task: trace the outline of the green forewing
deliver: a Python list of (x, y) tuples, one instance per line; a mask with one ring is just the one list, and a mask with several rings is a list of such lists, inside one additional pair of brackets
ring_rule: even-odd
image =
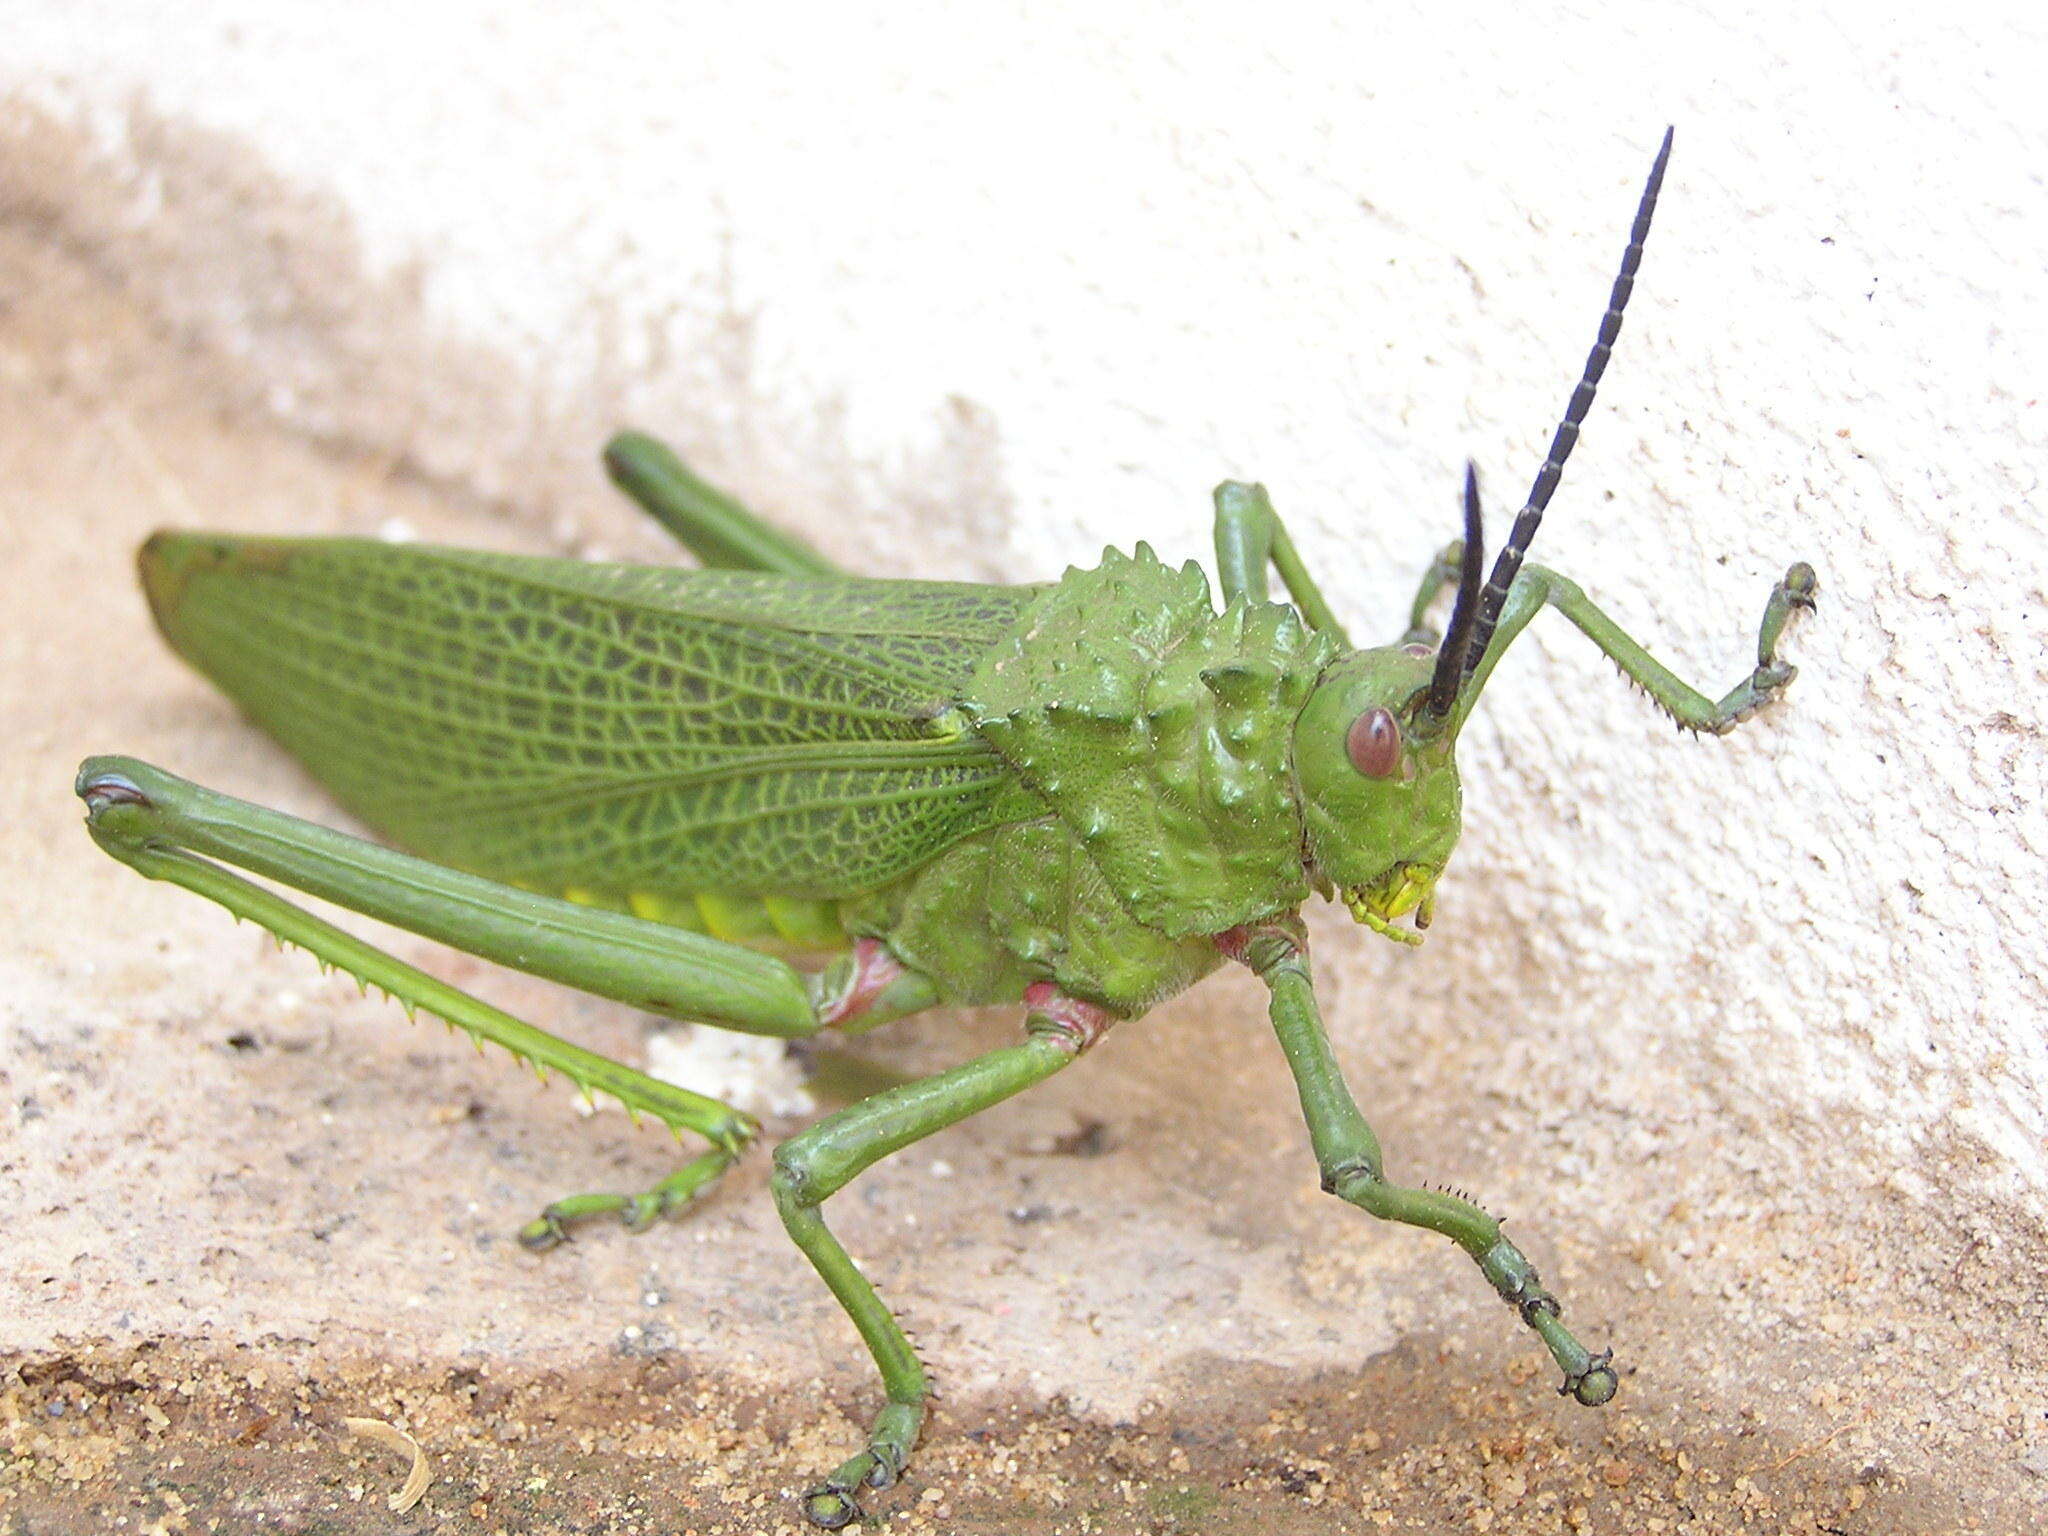
[(610, 565), (354, 540), (289, 540), (164, 533), (145, 545), (141, 570), (160, 625), (176, 649), (307, 765), (350, 808), (412, 852), (534, 888), (841, 898), (870, 890), (977, 830), (1032, 812), (1029, 794), (953, 708), (978, 658), (1008, 630), (1038, 589)]

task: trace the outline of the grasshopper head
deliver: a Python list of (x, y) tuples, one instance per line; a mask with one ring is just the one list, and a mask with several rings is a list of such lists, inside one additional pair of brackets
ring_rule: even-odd
[[(1453, 756), (1468, 651), (1482, 613), (1483, 529), (1475, 469), (1468, 463), (1464, 491), (1465, 540), (1457, 555), (1460, 576), (1457, 600), (1441, 645), (1414, 642), (1348, 653), (1326, 669), (1296, 722), (1292, 748), (1310, 860), (1316, 875), (1333, 886), (1355, 919), (1391, 939), (1417, 945), (1433, 914), (1435, 885), (1461, 832), (1461, 790)], [(1396, 919), (1413, 912), (1414, 928), (1397, 927)]]
[[(1405, 645), (1351, 652), (1326, 669), (1294, 726), (1293, 756), (1310, 857), (1316, 875), (1330, 883), (1357, 920), (1401, 943), (1417, 943), (1432, 914), (1434, 886), (1459, 836), (1461, 794), (1449, 730), (1433, 730), (1426, 710), (1434, 653), (1427, 645)], [(1413, 912), (1415, 930), (1396, 926), (1396, 919)]]
[(1527, 551), (1580, 433), (1621, 324), (1670, 155), (1673, 134), (1667, 129), (1637, 209), (1619, 276), (1612, 287), (1598, 337), (1528, 496), (1482, 590), (1482, 527), (1475, 469), (1468, 463), (1464, 489), (1465, 539), (1455, 555), (1460, 577), (1456, 602), (1441, 645), (1417, 643), (1351, 653), (1326, 669), (1297, 721), (1292, 746), (1312, 871), (1337, 890), (1357, 920), (1401, 942), (1419, 943), (1419, 933), (1394, 926), (1394, 919), (1413, 911), (1417, 930), (1430, 922), (1434, 887), (1460, 831), (1460, 789), (1452, 754), (1456, 736), (1486, 680), (1495, 632)]

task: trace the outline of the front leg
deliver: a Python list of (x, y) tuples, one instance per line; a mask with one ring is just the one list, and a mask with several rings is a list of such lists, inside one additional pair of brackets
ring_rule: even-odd
[(1270, 1017), (1293, 1075), (1325, 1190), (1374, 1216), (1426, 1228), (1449, 1237), (1473, 1258), (1488, 1281), (1542, 1340), (1565, 1375), (1560, 1391), (1591, 1407), (1608, 1403), (1619, 1386), (1610, 1351), (1589, 1353), (1561, 1322), (1559, 1302), (1541, 1284), (1533, 1266), (1503, 1234), (1497, 1220), (1469, 1201), (1441, 1192), (1397, 1186), (1385, 1178), (1380, 1145), (1343, 1081), (1319, 1016), (1298, 921), (1235, 930), (1218, 940), (1225, 953), (1247, 965), (1270, 989)]
[(1409, 625), (1398, 643), (1421, 645), (1433, 650), (1440, 644), (1441, 632), (1429, 622), (1429, 611), (1441, 595), (1455, 586), (1459, 578), (1463, 562), (1464, 543), (1460, 539), (1447, 545), (1424, 572), (1411, 605)]
[[(1780, 659), (1776, 648), (1794, 613), (1815, 608), (1818, 581), (1811, 564), (1793, 563), (1770, 593), (1758, 631), (1756, 667), (1720, 700), (1710, 698), (1681, 679), (1616, 624), (1574, 581), (1536, 564), (1524, 566), (1515, 579), (1485, 655), (1461, 691), (1454, 724), (1462, 724), (1508, 644), (1545, 605), (1555, 608), (1574, 624), (1681, 729), (1725, 735), (1780, 694), (1796, 675), (1796, 667)], [(1418, 593), (1418, 616), (1425, 601)]]

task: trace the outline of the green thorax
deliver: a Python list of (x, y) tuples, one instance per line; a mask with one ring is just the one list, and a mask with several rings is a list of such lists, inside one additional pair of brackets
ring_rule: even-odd
[(1217, 614), (1203, 572), (1193, 563), (1170, 570), (1142, 542), (1130, 558), (1111, 550), (1094, 570), (1069, 570), (977, 664), (963, 706), (978, 731), (1077, 837), (1126, 909), (1141, 922), (1167, 935), (1211, 934), (1298, 904), (1310, 893), (1303, 861), (1303, 825), (1289, 764), (1291, 730), (1322, 668), (1339, 650), (1283, 604), (1234, 602)]

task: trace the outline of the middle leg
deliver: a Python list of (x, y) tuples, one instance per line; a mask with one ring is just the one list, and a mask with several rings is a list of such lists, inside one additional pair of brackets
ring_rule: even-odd
[(1039, 983), (1027, 992), (1026, 1040), (922, 1080), (879, 1093), (828, 1118), (776, 1148), (772, 1190), (784, 1224), (854, 1323), (880, 1370), (887, 1400), (874, 1422), (866, 1446), (807, 1494), (804, 1507), (808, 1520), (827, 1529), (840, 1529), (859, 1517), (858, 1488), (889, 1488), (899, 1479), (922, 1426), (929, 1389), (923, 1368), (897, 1321), (824, 1222), (820, 1209), (824, 1201), (880, 1159), (1046, 1079), (1084, 1052), (1112, 1021), (1110, 1014)]

